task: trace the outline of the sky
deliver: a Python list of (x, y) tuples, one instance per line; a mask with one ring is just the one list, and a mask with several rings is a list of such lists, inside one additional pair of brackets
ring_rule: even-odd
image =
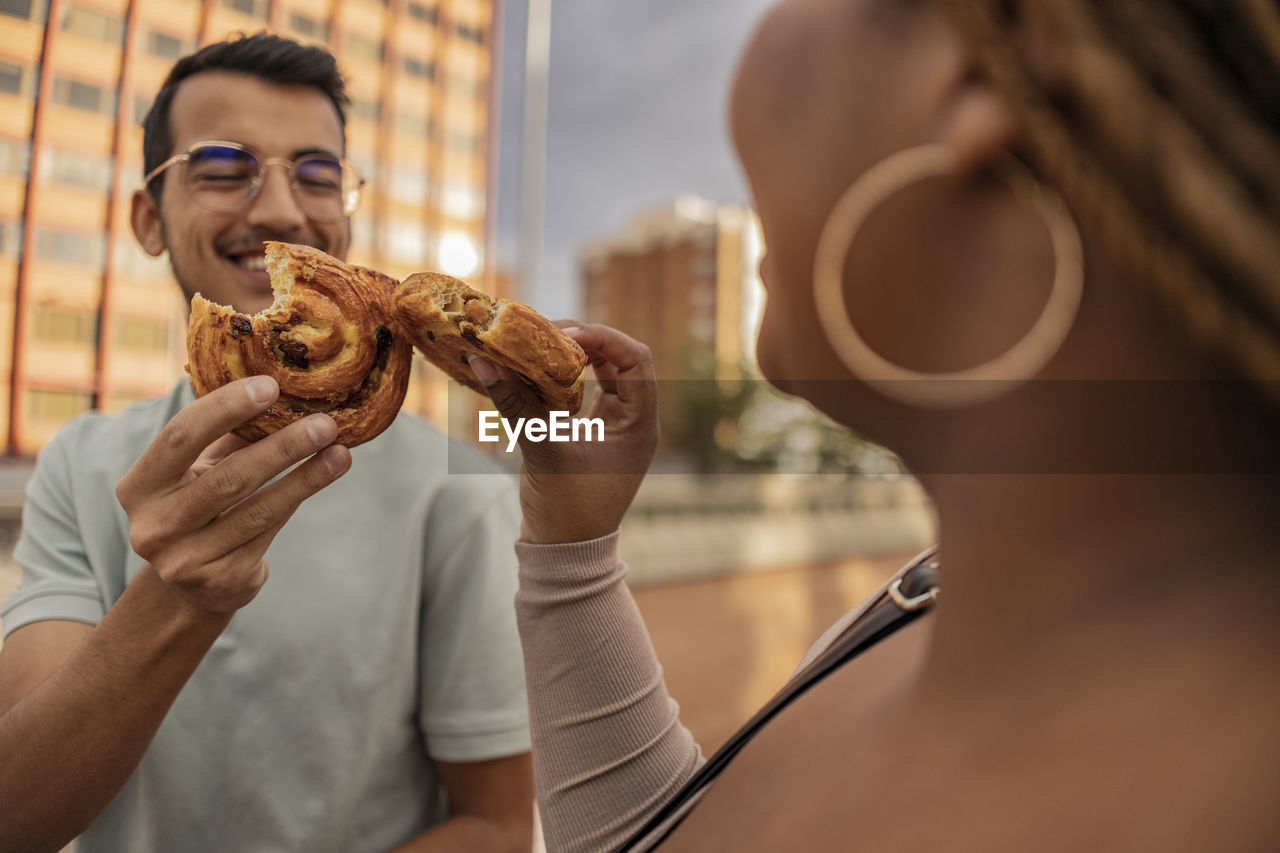
[[(770, 0), (553, 0), (552, 11), (544, 237), (538, 281), (519, 297), (550, 317), (569, 317), (578, 314), (580, 284), (575, 252), (587, 241), (619, 234), (636, 214), (668, 204), (681, 194), (692, 193), (722, 203), (744, 203), (750, 199), (729, 139), (727, 124), (728, 95), (737, 59)], [(518, 261), (525, 0), (503, 2), (502, 94), (498, 183), (497, 250), (499, 267), (515, 271)]]

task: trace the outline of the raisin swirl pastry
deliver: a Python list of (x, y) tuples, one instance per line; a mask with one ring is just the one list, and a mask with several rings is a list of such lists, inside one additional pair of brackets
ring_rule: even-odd
[(404, 331), (422, 354), (458, 382), (480, 393), (485, 393), (467, 362), (470, 355), (479, 355), (516, 373), (551, 410), (577, 411), (581, 407), (587, 356), (579, 345), (548, 320), (524, 304), (501, 298), (495, 299), (445, 274), (428, 272), (411, 275), (394, 290), (393, 310)]
[(391, 311), (391, 293), (397, 282), (378, 272), (342, 262), (318, 250), (306, 246), (266, 242), (266, 262), (275, 296), (274, 304), (258, 314), (247, 315), (195, 295), (192, 300), (188, 334), (188, 371), (197, 397), (227, 383), (251, 375), (270, 375), (280, 384), (280, 397), (272, 406), (233, 432), (248, 441), (258, 440), (311, 413), (328, 412), (338, 424), (336, 443), (351, 447), (375, 437), (393, 421), (403, 402), (410, 373), (411, 343), (400, 333)]

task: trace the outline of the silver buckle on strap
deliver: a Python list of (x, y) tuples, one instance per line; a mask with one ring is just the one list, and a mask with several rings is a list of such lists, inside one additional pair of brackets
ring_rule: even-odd
[(938, 599), (940, 591), (939, 585), (931, 585), (925, 592), (911, 597), (906, 596), (901, 589), (903, 582), (908, 578), (905, 574), (892, 582), (887, 591), (887, 594), (897, 607), (907, 612), (915, 612), (928, 606)]

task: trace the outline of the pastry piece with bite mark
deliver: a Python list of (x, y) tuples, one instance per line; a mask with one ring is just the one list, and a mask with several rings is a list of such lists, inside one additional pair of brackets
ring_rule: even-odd
[(524, 304), (501, 298), (494, 299), (455, 278), (440, 273), (426, 272), (408, 276), (393, 293), (393, 310), (405, 333), (425, 356), (455, 380), (480, 393), (485, 393), (467, 362), (471, 355), (479, 355), (516, 373), (550, 409), (577, 412), (581, 405), (587, 357), (581, 347), (551, 322)]
[(280, 384), (280, 397), (272, 406), (233, 432), (248, 441), (260, 439), (307, 415), (321, 411), (333, 417), (338, 425), (337, 443), (351, 448), (376, 436), (392, 423), (403, 402), (409, 377), (412, 346), (393, 318), (390, 299), (397, 282), (381, 273), (344, 263), (312, 247), (267, 241), (266, 262), (275, 298), (272, 306), (252, 316), (209, 301), (197, 293), (192, 299), (188, 331), (188, 371), (197, 397), (227, 383), (251, 375), (270, 375)]

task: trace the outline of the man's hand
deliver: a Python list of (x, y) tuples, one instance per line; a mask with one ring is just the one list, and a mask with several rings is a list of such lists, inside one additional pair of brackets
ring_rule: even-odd
[[(275, 402), (280, 390), (272, 377), (257, 376), (227, 384), (184, 408), (166, 426), (116, 486), (116, 495), (129, 518), (132, 549), (152, 565), (158, 576), (198, 612), (230, 613), (251, 601), (266, 580), (267, 568), (263, 557), (272, 539), (301, 503), (347, 471), (352, 457), (346, 447), (330, 446), (337, 434), (336, 423), (326, 414), (311, 415), (251, 445), (228, 433)], [(305, 459), (289, 473), (266, 486), (272, 478)]]
[[(255, 377), (226, 385), (185, 407), (167, 425), (117, 485), (117, 496), (129, 517), (131, 546), (147, 561), (95, 628), (68, 621), (38, 621), (16, 629), (0, 650), (0, 798), (8, 810), (0, 826), (0, 849), (58, 849), (89, 825), (126, 783), (179, 692), (235, 611), (253, 598), (267, 577), (263, 556), (271, 540), (301, 502), (349, 469), (350, 453), (333, 443), (337, 425), (325, 414), (306, 418), (250, 446), (227, 433), (278, 398), (278, 386), (270, 377)], [(292, 471), (268, 484), (275, 476), (301, 461)]]
[[(615, 532), (643, 479), (658, 441), (657, 396), (651, 354), (645, 345), (610, 327), (595, 324), (573, 325), (561, 329), (584, 347), (600, 387), (587, 416), (604, 421), (604, 442), (553, 443), (521, 441), (523, 460), (520, 494), (523, 513), (523, 537), (528, 542), (544, 544), (586, 541)], [(547, 410), (528, 385), (504, 369), (476, 356), (470, 364), (502, 416), (512, 422), (521, 417), (547, 418)]]

